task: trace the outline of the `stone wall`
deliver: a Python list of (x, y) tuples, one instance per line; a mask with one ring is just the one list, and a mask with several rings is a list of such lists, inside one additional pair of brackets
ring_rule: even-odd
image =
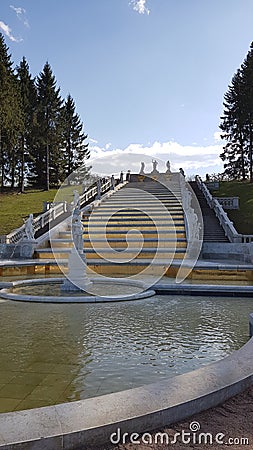
[(225, 260), (229, 261), (233, 260), (244, 263), (253, 263), (253, 243), (224, 243), (208, 242), (204, 242), (202, 246), (201, 255), (201, 259), (210, 260)]
[(12, 244), (0, 244), (0, 259), (28, 259), (32, 258), (34, 250), (34, 244), (29, 242), (24, 242), (26, 243)]

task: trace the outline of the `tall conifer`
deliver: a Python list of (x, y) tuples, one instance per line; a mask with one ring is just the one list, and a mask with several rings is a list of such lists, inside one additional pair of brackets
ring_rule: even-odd
[(15, 177), (16, 149), (19, 134), (23, 127), (23, 117), (21, 105), (20, 91), (16, 77), (12, 68), (11, 56), (8, 48), (5, 43), (3, 35), (0, 32), (0, 158), (1, 184), (2, 190), (7, 179), (14, 187)]
[(224, 152), (220, 155), (224, 162), (225, 174), (232, 178), (238, 178), (244, 180), (249, 177), (251, 183), (253, 181), (253, 42), (243, 63), (234, 76), (227, 92), (224, 97), (224, 113), (222, 117), (220, 127), (222, 131), (222, 138), (227, 142), (223, 148)]
[(37, 79), (36, 83), (37, 89), (37, 110), (36, 114), (37, 128), (36, 144), (33, 149), (32, 162), (31, 168), (32, 174), (31, 178), (32, 182), (42, 187), (48, 191), (51, 184), (58, 184), (58, 176), (61, 169), (61, 143), (62, 139), (61, 132), (61, 120), (62, 100), (60, 94), (60, 88), (57, 88), (55, 77), (48, 62), (47, 62)]
[(26, 164), (29, 159), (30, 152), (32, 153), (31, 149), (33, 148), (33, 136), (35, 115), (37, 103), (37, 94), (35, 86), (35, 82), (30, 73), (29, 66), (24, 56), (16, 70), (19, 83), (21, 98), (21, 103), (23, 112), (24, 122), (24, 126), (22, 132), (20, 136), (19, 149), (19, 162), (18, 166), (19, 172), (19, 186), (20, 192), (24, 191), (25, 176), (25, 172)]
[(85, 141), (89, 135), (83, 133), (83, 124), (79, 116), (76, 112), (75, 102), (69, 93), (63, 107), (62, 118), (63, 142), (64, 149), (65, 171), (65, 176), (67, 177), (74, 171), (84, 165), (86, 159), (88, 159), (90, 155), (88, 148), (88, 144)]

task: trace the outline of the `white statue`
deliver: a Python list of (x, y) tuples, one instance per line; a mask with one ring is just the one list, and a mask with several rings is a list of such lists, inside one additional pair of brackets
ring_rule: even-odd
[(80, 210), (75, 210), (73, 215), (72, 222), (72, 229), (73, 241), (77, 251), (79, 252), (77, 253), (83, 253), (83, 225), (81, 219), (81, 214)]
[(170, 174), (171, 172), (170, 163), (169, 159), (166, 163), (167, 170), (166, 173)]
[(144, 175), (145, 163), (143, 162), (141, 162), (141, 166), (139, 174), (142, 175)]
[(183, 207), (186, 212), (189, 208), (190, 208), (192, 199), (192, 194), (186, 187), (183, 194)]
[(101, 180), (102, 179), (98, 178), (97, 183), (97, 194), (96, 199), (99, 199), (97, 200), (101, 199)]
[(156, 160), (152, 160), (153, 168), (152, 174), (153, 173), (157, 173), (158, 172), (157, 169), (158, 162)]
[(80, 209), (80, 198), (79, 194), (77, 190), (75, 190), (73, 191), (74, 197), (74, 209), (76, 209), (76, 208)]
[(198, 219), (198, 217), (196, 213), (194, 211), (190, 216), (190, 240), (192, 241), (201, 239), (200, 238), (200, 233), (201, 225)]
[(33, 214), (30, 214), (29, 217), (25, 223), (24, 234), (23, 233), (23, 238), (30, 240), (34, 240), (35, 233), (34, 228), (33, 218)]
[(115, 179), (113, 174), (111, 177), (111, 190), (114, 190), (115, 188)]

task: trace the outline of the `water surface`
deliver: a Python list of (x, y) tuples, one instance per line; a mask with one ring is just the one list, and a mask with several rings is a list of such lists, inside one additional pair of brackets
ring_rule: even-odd
[(248, 314), (253, 311), (253, 303), (251, 299), (239, 298), (219, 298), (172, 296), (156, 296), (145, 300), (107, 304), (40, 304), (5, 301), (0, 302), (0, 408), (1, 412), (76, 400), (118, 391), (158, 381), (193, 369), (224, 357), (242, 346), (248, 340)]

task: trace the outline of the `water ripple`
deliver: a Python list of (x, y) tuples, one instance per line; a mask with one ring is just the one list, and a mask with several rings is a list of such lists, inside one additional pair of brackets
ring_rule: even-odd
[(61, 370), (65, 377), (72, 375), (72, 381), (64, 395), (65, 400), (84, 398), (129, 388), (157, 381), (177, 374), (183, 373), (226, 356), (244, 344), (248, 337), (248, 314), (252, 312), (253, 306), (250, 299), (227, 298), (183, 297), (156, 296), (150, 299), (115, 304), (32, 304), (8, 302), (1, 303), (0, 366), (0, 386), (2, 374), (24, 372), (28, 374), (38, 371), (48, 374)]

